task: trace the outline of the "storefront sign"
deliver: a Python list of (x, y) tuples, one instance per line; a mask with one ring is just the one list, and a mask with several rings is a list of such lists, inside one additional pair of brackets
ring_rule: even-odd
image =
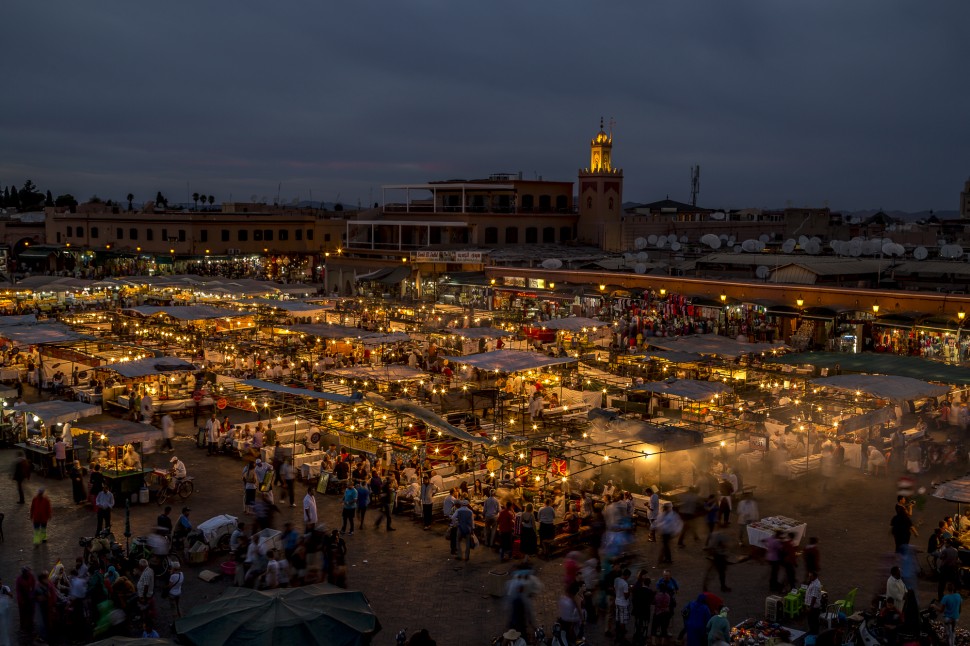
[(475, 251), (414, 251), (411, 259), (415, 261), (434, 262), (482, 263), (489, 252)]

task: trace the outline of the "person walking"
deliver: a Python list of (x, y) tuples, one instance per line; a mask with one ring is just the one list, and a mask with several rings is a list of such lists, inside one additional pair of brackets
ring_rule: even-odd
[(63, 479), (67, 476), (66, 463), (66, 453), (67, 447), (62, 435), (58, 436), (53, 446), (53, 451), (58, 475), (58, 479)]
[(173, 560), (171, 567), (171, 573), (167, 585), (167, 592), (172, 608), (173, 618), (181, 618), (180, 599), (183, 592), (184, 574), (181, 570), (180, 564), (177, 560)]
[(816, 573), (811, 572), (807, 575), (809, 583), (806, 591), (804, 603), (807, 609), (808, 634), (812, 635), (817, 635), (819, 631), (819, 623), (822, 610), (821, 605), (822, 585)]
[(712, 571), (716, 571), (720, 582), (720, 588), (722, 592), (730, 592), (731, 588), (726, 585), (726, 574), (730, 549), (730, 540), (726, 525), (723, 525), (715, 531), (708, 546), (711, 552), (712, 562), (705, 572), (702, 589), (707, 592), (709, 577)]
[(207, 441), (207, 455), (211, 456), (217, 453), (217, 445), (219, 433), (221, 427), (215, 412), (213, 412), (210, 418), (206, 423), (205, 429)]
[(501, 510), (501, 506), (494, 493), (494, 489), (489, 487), (487, 497), (483, 504), (483, 513), (485, 528), (485, 542), (486, 546), (491, 547), (495, 541), (498, 516)]
[(347, 526), (349, 522), (349, 535), (354, 535), (354, 527), (357, 504), (358, 493), (353, 482), (348, 480), (346, 486), (342, 502), (342, 523), (340, 533), (347, 534)]
[(305, 525), (305, 533), (309, 534), (310, 532), (314, 531), (318, 518), (317, 504), (312, 486), (307, 486), (305, 495), (303, 501), (303, 517)]
[(161, 427), (164, 439), (162, 447), (162, 452), (174, 452), (174, 448), (172, 441), (175, 435), (175, 423), (170, 413), (166, 413), (161, 420)]
[(425, 475), (423, 478), (420, 494), (420, 500), (422, 507), (424, 526), (424, 530), (429, 530), (431, 526), (432, 520), (433, 498), (436, 491), (435, 487), (431, 482), (429, 476)]
[(513, 506), (511, 502), (507, 502), (497, 518), (496, 525), (498, 533), (500, 560), (503, 562), (511, 558), (513, 553), (513, 536), (516, 520), (515, 514), (513, 510)]
[(660, 513), (660, 509), (659, 496), (653, 489), (648, 487), (645, 493), (649, 497), (647, 517), (650, 527), (649, 541), (654, 542), (656, 541), (656, 523)]
[(359, 481), (356, 485), (357, 497), (357, 509), (358, 529), (364, 529), (365, 516), (370, 502), (370, 492), (364, 481)]
[(72, 494), (75, 504), (82, 504), (86, 502), (87, 496), (86, 490), (83, 478), (83, 473), (80, 462), (76, 460), (73, 463), (69, 473), (72, 485)]
[(102, 491), (97, 495), (95, 502), (97, 513), (97, 523), (96, 536), (101, 533), (103, 528), (110, 530), (111, 524), (111, 511), (115, 504), (115, 499), (113, 494), (110, 490), (108, 483), (104, 482), (102, 486)]
[(956, 641), (955, 632), (956, 626), (959, 620), (962, 604), (962, 598), (953, 582), (947, 582), (945, 590), (946, 594), (941, 598), (939, 604), (934, 604), (935, 608), (943, 613), (943, 620), (946, 630), (948, 646), (955, 646)]
[(379, 509), (380, 514), (377, 518), (374, 524), (374, 529), (378, 529), (383, 519), (386, 523), (386, 531), (396, 531), (392, 524), (392, 515), (391, 510), (394, 502), (393, 499), (395, 494), (390, 478), (387, 481), (383, 482), (378, 495)]
[(30, 463), (23, 452), (19, 452), (14, 465), (13, 474), (13, 478), (16, 482), (19, 497), (18, 504), (25, 504), (25, 496), (23, 486), (25, 481), (30, 480), (31, 468)]
[(473, 545), (474, 535), (474, 512), (470, 509), (468, 499), (462, 499), (458, 508), (454, 513), (458, 543), (457, 542), (458, 553), (455, 557), (461, 559), (461, 547), (464, 543), (464, 561), (468, 561), (470, 556), (470, 551)]
[(30, 518), (33, 525), (33, 543), (35, 547), (47, 542), (47, 527), (52, 517), (52, 506), (49, 498), (46, 496), (44, 487), (40, 487), (32, 500), (30, 508)]
[(287, 458), (280, 467), (279, 474), (282, 479), (283, 489), (282, 497), (287, 498), (291, 508), (296, 506), (294, 490), (295, 485), (296, 473), (292, 458)]

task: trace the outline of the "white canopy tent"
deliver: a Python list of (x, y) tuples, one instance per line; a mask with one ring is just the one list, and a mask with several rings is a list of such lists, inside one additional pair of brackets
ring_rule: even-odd
[(934, 384), (913, 378), (900, 376), (854, 374), (856, 375), (840, 375), (810, 380), (813, 385), (845, 391), (862, 392), (877, 398), (886, 399), (898, 402), (915, 400), (930, 397), (937, 397), (947, 394), (950, 389), (946, 386)]
[(677, 337), (655, 338), (649, 339), (649, 345), (666, 350), (709, 355), (716, 355), (731, 358), (747, 354), (776, 351), (787, 347), (782, 343), (750, 343), (713, 334), (702, 334)]
[(176, 357), (166, 356), (168, 357), (151, 357), (139, 360), (114, 363), (101, 366), (102, 369), (111, 370), (126, 378), (134, 378), (179, 372), (193, 372), (198, 369), (194, 364)]
[(20, 410), (38, 417), (47, 426), (72, 422), (81, 418), (102, 414), (102, 407), (75, 401), (50, 400), (50, 401), (26, 404), (15, 409)]
[(721, 382), (686, 380), (676, 380), (656, 382), (650, 382), (632, 387), (630, 391), (646, 391), (670, 397), (675, 397), (692, 401), (710, 401), (724, 393), (732, 392), (731, 387)]
[(503, 349), (466, 356), (452, 358), (455, 362), (485, 370), (494, 371), (500, 371), (509, 373), (532, 370), (558, 365), (578, 362), (578, 358), (570, 357), (551, 357), (533, 352)]

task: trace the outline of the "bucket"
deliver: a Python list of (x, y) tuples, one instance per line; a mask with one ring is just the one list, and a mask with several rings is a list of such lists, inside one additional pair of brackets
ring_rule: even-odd
[(508, 580), (508, 571), (493, 571), (488, 572), (488, 577), (486, 581), (486, 593), (494, 597), (501, 597), (505, 595), (505, 587)]
[(224, 575), (231, 576), (235, 575), (237, 565), (235, 561), (228, 561), (221, 564), (221, 570)]
[(138, 502), (141, 504), (147, 504), (150, 499), (150, 493), (148, 487), (144, 486), (140, 488), (138, 495)]

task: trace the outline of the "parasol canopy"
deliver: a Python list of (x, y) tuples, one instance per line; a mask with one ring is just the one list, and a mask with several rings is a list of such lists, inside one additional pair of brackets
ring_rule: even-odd
[(943, 499), (951, 502), (964, 503), (970, 503), (970, 477), (962, 477), (940, 484), (933, 493), (934, 497)]
[(212, 646), (231, 644), (242, 646), (270, 646), (274, 644), (300, 644), (326, 646), (365, 646), (382, 627), (362, 591), (350, 591), (328, 584), (317, 584), (302, 587), (259, 591), (245, 588), (231, 588), (214, 601), (195, 607), (188, 615), (176, 620), (176, 631), (180, 638), (190, 644)]

